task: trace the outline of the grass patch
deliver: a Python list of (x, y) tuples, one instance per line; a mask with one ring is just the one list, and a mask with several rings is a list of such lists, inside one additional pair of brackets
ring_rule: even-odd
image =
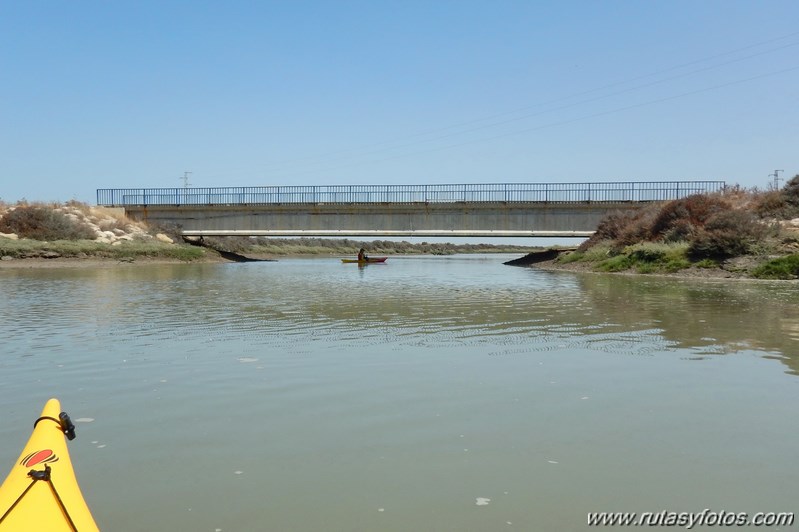
[(607, 258), (608, 252), (604, 252), (604, 258), (597, 263), (595, 270), (606, 272), (616, 272), (628, 270), (634, 270), (639, 273), (645, 274), (650, 273), (673, 273), (690, 267), (691, 263), (687, 257), (688, 244), (684, 242), (677, 243), (644, 243), (627, 246), (621, 254)]
[(158, 258), (191, 262), (206, 257), (207, 250), (192, 246), (167, 244), (159, 242), (126, 242), (119, 245), (111, 245), (88, 240), (59, 240), (51, 242), (44, 242), (27, 239), (13, 240), (0, 238), (0, 256), (10, 256), (14, 258), (54, 258), (58, 257), (71, 258), (128, 259), (145, 258)]
[(612, 256), (612, 252), (609, 244), (598, 244), (588, 249), (583, 251), (578, 250), (573, 252), (560, 255), (556, 260), (559, 263), (566, 264), (576, 262), (601, 262), (608, 259), (608, 257)]
[(762, 279), (795, 279), (799, 278), (799, 254), (792, 254), (770, 260), (754, 269), (751, 274), (754, 277)]
[(704, 269), (712, 269), (719, 268), (720, 264), (715, 260), (707, 258), (709, 259), (703, 259), (697, 262), (693, 263), (693, 267)]
[(634, 266), (634, 261), (627, 255), (617, 255), (601, 262), (596, 265), (595, 270), (603, 272), (618, 272), (627, 270)]

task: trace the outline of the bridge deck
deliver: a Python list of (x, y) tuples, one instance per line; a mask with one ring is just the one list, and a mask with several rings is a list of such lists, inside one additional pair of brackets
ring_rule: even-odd
[(480, 203), (574, 203), (597, 202), (642, 202), (675, 200), (693, 194), (721, 191), (726, 185), (724, 181), (665, 181), (659, 182), (537, 183), (398, 185), (346, 185), (183, 188), (149, 188), (97, 189), (97, 205), (112, 207), (170, 205), (256, 205), (285, 204), (412, 203), (453, 203), (457, 202)]
[(718, 181), (694, 181), (690, 182), (645, 182), (562, 184), (377, 185), (143, 189), (98, 189), (98, 205), (124, 208), (127, 215), (133, 219), (178, 227), (185, 236), (276, 236), (385, 237), (389, 236), (500, 237), (516, 236), (533, 237), (584, 237), (592, 234), (601, 220), (610, 212), (637, 208), (644, 202), (671, 200), (698, 193), (722, 190), (725, 183)]

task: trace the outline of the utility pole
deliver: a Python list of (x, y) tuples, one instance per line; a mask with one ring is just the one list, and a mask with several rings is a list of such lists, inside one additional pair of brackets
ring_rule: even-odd
[(784, 170), (777, 169), (776, 171), (775, 169), (773, 174), (769, 174), (769, 177), (773, 177), (774, 178), (773, 182), (773, 186), (774, 190), (779, 190), (779, 181), (783, 180), (779, 177), (779, 172), (784, 172)]
[(178, 178), (184, 181), (184, 188), (188, 188), (190, 187), (189, 180), (189, 175), (193, 172), (188, 171), (184, 171), (184, 175)]

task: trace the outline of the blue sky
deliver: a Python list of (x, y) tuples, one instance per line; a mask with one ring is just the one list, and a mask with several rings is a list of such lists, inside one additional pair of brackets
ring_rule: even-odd
[(796, 0), (454, 1), (199, 1), (77, 2), (0, 0), (0, 200), (62, 201), (73, 199), (94, 203), (97, 188), (180, 187), (186, 170), (193, 186), (631, 181), (712, 179), (765, 188), (775, 168), (787, 179), (799, 172), (799, 4)]

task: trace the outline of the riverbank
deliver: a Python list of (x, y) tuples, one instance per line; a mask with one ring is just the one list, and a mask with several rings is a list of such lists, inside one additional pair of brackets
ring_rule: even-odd
[[(690, 267), (672, 272), (664, 271), (645, 274), (652, 276), (660, 276), (672, 278), (719, 280), (751, 280), (756, 279), (745, 272), (756, 268), (760, 263), (754, 258), (744, 258), (726, 267)], [(641, 274), (633, 269), (610, 272), (598, 270), (595, 263), (579, 262), (560, 262), (557, 258), (535, 262), (526, 266), (533, 268), (553, 272), (591, 273), (596, 274), (631, 275), (640, 276)]]
[(207, 242), (205, 247), (183, 243), (128, 243), (116, 245), (92, 242), (45, 242), (21, 240), (5, 241), (0, 237), (0, 268), (48, 268), (86, 266), (105, 266), (168, 263), (268, 262), (290, 257), (354, 257), (362, 246), (368, 249), (371, 255), (403, 256), (416, 255), (492, 254), (513, 253), (521, 256), (530, 251), (530, 247), (516, 246), (503, 246), (439, 244), (397, 242), (393, 245), (382, 243), (350, 241), (344, 242), (331, 241), (322, 246), (308, 242), (296, 241), (283, 244), (276, 242), (265, 245), (226, 245), (224, 241)]
[(533, 253), (507, 264), (553, 270), (613, 273), (655, 274), (679, 277), (733, 279), (742, 278), (799, 280), (799, 176), (795, 176), (783, 189), (764, 192), (745, 190), (733, 187), (719, 193), (694, 195), (674, 201), (650, 204), (634, 211), (613, 213), (600, 221), (594, 235), (574, 250)]
[(527, 253), (532, 249), (527, 246), (476, 244), (461, 244), (395, 241), (361, 241), (349, 239), (224, 237), (220, 238), (184, 239), (175, 227), (156, 227), (128, 219), (122, 211), (73, 202), (61, 204), (20, 202), (14, 205), (0, 203), (0, 267), (54, 267), (81, 264), (98, 264), (102, 265), (165, 262), (184, 262), (267, 261), (290, 256), (355, 256), (361, 247), (373, 255), (448, 255), (460, 253)]

